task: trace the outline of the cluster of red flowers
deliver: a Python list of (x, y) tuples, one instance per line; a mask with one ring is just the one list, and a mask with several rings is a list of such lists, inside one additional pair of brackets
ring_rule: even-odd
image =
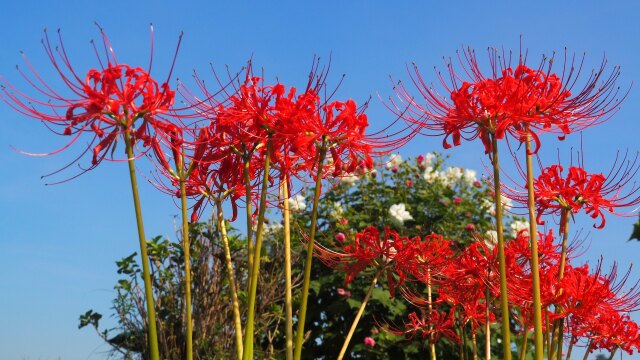
[[(181, 92), (189, 106), (179, 109), (174, 107), (175, 93), (168, 84), (172, 71), (161, 85), (150, 74), (150, 70), (119, 63), (104, 32), (100, 29), (106, 56), (98, 56), (99, 69), (90, 69), (84, 78), (75, 72), (60, 37), (59, 45), (53, 47), (46, 32), (43, 43), (54, 68), (73, 96), (65, 96), (54, 91), (27, 61), (31, 74), (20, 72), (37, 94), (47, 98), (42, 101), (15, 88), (3, 78), (2, 99), (21, 113), (43, 121), (52, 131), (72, 138), (69, 144), (51, 154), (64, 150), (88, 132), (93, 138), (75, 161), (80, 160), (89, 150), (93, 155), (90, 170), (105, 159), (118, 160), (116, 146), (121, 138), (129, 137), (139, 154), (148, 154), (162, 175), (154, 181), (162, 191), (179, 196), (178, 183), (184, 180), (188, 196), (195, 200), (192, 220), (196, 220), (208, 198), (232, 198), (233, 205), (249, 191), (254, 198), (262, 176), (268, 176), (271, 184), (273, 178), (307, 178), (317, 173), (320, 157), (329, 156), (332, 162), (322, 167), (331, 171), (324, 176), (353, 172), (358, 166), (372, 167), (371, 155), (405, 142), (407, 137), (395, 139), (383, 134), (366, 135), (368, 120), (363, 107), (358, 107), (354, 100), (334, 101), (320, 97), (327, 75), (315, 60), (306, 88), (299, 95), (294, 87), (288, 88), (282, 84), (265, 85), (263, 78), (253, 75), (251, 62), (242, 76), (237, 74), (215, 91), (208, 90), (196, 75), (202, 99), (182, 85)], [(264, 174), (264, 164), (268, 153), (272, 165), (269, 173)]]
[(420, 104), (400, 82), (395, 88), (399, 103), (391, 100), (392, 110), (399, 116), (421, 129), (429, 130), (429, 135), (444, 136), (443, 146), (450, 149), (449, 136), (455, 146), (461, 145), (461, 139), (470, 140), (480, 138), (488, 154), (492, 152), (491, 136), (501, 140), (507, 133), (522, 143), (530, 135), (539, 147), (538, 132), (555, 132), (562, 136), (582, 129), (604, 120), (617, 109), (617, 91), (615, 83), (620, 71), (616, 67), (604, 81), (604, 65), (594, 73), (582, 89), (576, 92), (572, 88), (581, 72), (575, 70), (565, 55), (564, 68), (572, 70), (559, 76), (552, 72), (554, 60), (543, 58), (537, 70), (526, 66), (522, 54), (514, 70), (509, 60), (495, 48), (488, 49), (492, 77), (485, 77), (479, 67), (475, 51), (468, 49), (458, 56), (462, 71), (469, 79), (455, 72), (452, 62), (447, 64), (450, 86), (441, 73), (436, 73), (441, 84), (449, 95), (451, 102), (437, 92), (432, 85), (425, 82), (414, 64), (411, 80), (426, 103)]
[[(442, 337), (455, 341), (459, 340), (454, 328), (461, 324), (470, 324), (474, 333), (488, 322), (493, 324), (499, 316), (493, 303), (500, 295), (497, 249), (481, 239), (460, 250), (455, 249), (452, 242), (434, 233), (426, 237), (404, 237), (387, 228), (383, 233), (371, 226), (336, 244), (340, 251), (315, 243), (315, 253), (327, 266), (346, 273), (346, 286), (365, 270), (372, 269), (380, 274), (386, 272), (389, 291), (393, 297), (398, 286), (403, 298), (421, 310), (410, 314), (403, 328), (385, 327), (389, 332), (436, 341)], [(625, 291), (629, 273), (617, 280), (615, 265), (609, 275), (603, 275), (599, 265), (594, 273), (590, 273), (588, 265), (573, 267), (569, 261), (565, 266), (563, 278), (559, 281), (560, 249), (552, 232), (539, 234), (541, 290), (543, 308), (550, 323), (561, 318), (566, 322), (565, 332), (573, 344), (579, 341), (590, 343), (590, 349), (606, 349), (610, 351), (618, 347), (630, 353), (640, 348), (637, 326), (627, 314), (640, 309), (640, 288), (638, 283)], [(505, 249), (509, 275), (509, 299), (514, 317), (522, 332), (531, 329), (533, 322), (529, 237), (527, 231), (521, 231), (514, 240), (507, 242)], [(433, 289), (433, 299), (425, 298), (425, 288), (428, 284)], [(572, 260), (571, 249), (568, 258)]]

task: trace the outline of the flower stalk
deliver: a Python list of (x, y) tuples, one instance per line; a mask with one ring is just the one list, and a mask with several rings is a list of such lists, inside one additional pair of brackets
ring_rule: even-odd
[(281, 185), (282, 189), (283, 212), (284, 228), (284, 242), (285, 264), (285, 324), (286, 346), (286, 360), (293, 360), (293, 326), (292, 291), (291, 243), (290, 230), (290, 215), (289, 198), (288, 179), (286, 175), (285, 175)]
[(235, 273), (233, 267), (228, 238), (223, 212), (221, 198), (216, 198), (215, 202), (217, 214), (217, 226), (220, 232), (225, 254), (225, 261), (229, 279), (230, 291), (232, 299), (233, 315), (235, 331), (235, 338), (237, 358), (242, 360), (243, 348), (242, 328), (239, 302), (237, 292), (237, 286), (235, 280)]
[(529, 218), (529, 236), (531, 251), (531, 268), (533, 287), (533, 300), (534, 326), (535, 360), (543, 360), (544, 355), (544, 351), (542, 327), (541, 301), (538, 250), (537, 237), (537, 225), (535, 207), (535, 200), (533, 182), (532, 152), (531, 145), (532, 139), (528, 134), (525, 143), (526, 155), (527, 177), (528, 204)]
[(257, 285), (259, 274), (260, 257), (263, 237), (264, 218), (266, 209), (266, 202), (267, 189), (269, 185), (269, 176), (271, 156), (271, 149), (272, 145), (270, 140), (267, 141), (264, 168), (263, 179), (259, 206), (256, 233), (256, 239), (253, 256), (253, 263), (249, 279), (250, 283), (246, 330), (244, 342), (243, 356), (242, 360), (253, 360), (254, 325), (257, 290)]
[(182, 234), (184, 257), (185, 285), (186, 335), (186, 360), (193, 360), (193, 329), (192, 312), (191, 289), (191, 269), (190, 246), (189, 232), (188, 213), (188, 209), (185, 183), (186, 177), (183, 164), (180, 164), (181, 160), (176, 159), (176, 163), (179, 174), (179, 180), (181, 200), (182, 220)]
[[(250, 275), (252, 273), (253, 261), (253, 238), (252, 219), (253, 215), (252, 212), (251, 191), (251, 187), (250, 160), (250, 156), (246, 156), (243, 165), (245, 188), (246, 218), (247, 224), (247, 242), (248, 270)], [(247, 283), (247, 292), (251, 286), (250, 280)]]
[[(569, 222), (569, 208), (562, 208), (561, 215), (560, 224), (562, 236), (562, 242), (561, 257), (559, 266), (558, 281), (562, 281), (566, 264), (566, 260), (568, 244)], [(553, 332), (551, 346), (551, 350), (549, 353), (549, 358), (554, 359), (557, 355), (559, 359), (561, 358), (563, 343), (563, 335), (564, 319), (560, 318), (555, 321), (553, 328)], [(558, 306), (556, 309), (556, 314), (560, 314), (561, 310)], [(561, 295), (564, 289), (560, 288), (557, 294)]]
[(145, 290), (145, 299), (147, 311), (148, 333), (148, 341), (150, 360), (160, 360), (158, 342), (156, 319), (151, 278), (150, 274), (148, 253), (140, 202), (135, 167), (132, 141), (130, 130), (124, 131), (124, 139), (128, 161), (129, 173), (132, 191), (141, 255), (142, 261), (144, 286)]
[(500, 279), (500, 293), (502, 320), (502, 332), (503, 348), (505, 360), (511, 360), (511, 349), (509, 311), (507, 283), (504, 236), (503, 219), (503, 209), (501, 196), (499, 159), (498, 154), (498, 143), (495, 134), (491, 134), (492, 146), (492, 155), (491, 159), (493, 167), (494, 177), (495, 208), (496, 228), (498, 244), (498, 252)]
[(306, 318), (308, 295), (310, 284), (312, 262), (317, 223), (318, 207), (320, 198), (324, 163), (327, 151), (326, 142), (326, 138), (323, 138), (319, 151), (319, 157), (317, 165), (317, 169), (314, 196), (311, 217), (311, 225), (309, 239), (307, 245), (307, 251), (302, 289), (302, 297), (298, 317), (294, 355), (294, 360), (300, 360), (302, 352), (302, 347), (304, 336), (304, 330)]
[(336, 360), (342, 360), (345, 354), (351, 339), (357, 327), (358, 323), (371, 296), (379, 277), (381, 270), (378, 270), (371, 283), (360, 307), (354, 319), (351, 327), (346, 337), (340, 352)]

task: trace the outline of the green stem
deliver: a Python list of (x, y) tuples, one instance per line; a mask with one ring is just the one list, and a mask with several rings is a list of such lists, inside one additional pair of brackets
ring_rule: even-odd
[[(247, 232), (247, 241), (248, 269), (250, 275), (252, 273), (253, 261), (253, 236), (252, 225), (253, 227), (252, 218), (251, 188), (250, 160), (250, 156), (245, 159), (244, 164), (244, 171), (245, 193), (246, 210)], [(247, 291), (251, 288), (250, 280), (247, 283)]]
[(258, 220), (256, 232), (256, 240), (253, 257), (253, 265), (251, 269), (248, 310), (247, 315), (247, 321), (245, 337), (244, 341), (243, 360), (253, 360), (254, 332), (254, 327), (255, 311), (257, 291), (257, 285), (259, 273), (260, 258), (263, 236), (264, 217), (266, 208), (266, 197), (269, 184), (269, 177), (271, 150), (271, 141), (267, 141), (267, 148), (265, 158), (263, 178), (258, 215)]
[[(433, 307), (432, 304), (432, 295), (431, 278), (430, 269), (431, 268), (427, 267), (427, 292), (428, 308), (430, 315)], [(436, 353), (434, 336), (432, 332), (429, 337), (430, 355), (430, 360), (436, 360)], [(429, 330), (432, 331), (433, 329), (433, 324), (429, 324)]]
[(559, 339), (557, 345), (557, 360), (562, 360), (562, 353), (564, 337), (564, 318), (558, 320), (559, 322), (558, 327)]
[(504, 236), (503, 223), (503, 214), (500, 183), (500, 173), (498, 153), (498, 145), (496, 137), (492, 133), (492, 160), (494, 175), (495, 209), (496, 215), (496, 228), (498, 244), (499, 271), (500, 273), (500, 293), (502, 320), (502, 331), (503, 349), (505, 360), (511, 360), (511, 349), (509, 311), (507, 283)]
[(475, 333), (472, 328), (472, 338), (473, 356), (473, 360), (478, 360), (477, 341), (476, 337), (476, 333)]
[(180, 171), (180, 188), (182, 212), (182, 232), (184, 257), (185, 285), (185, 298), (186, 320), (186, 360), (193, 360), (193, 343), (192, 339), (193, 335), (192, 311), (191, 300), (191, 269), (190, 250), (189, 227), (187, 209), (188, 211), (187, 203), (185, 182), (185, 178), (182, 163), (177, 171)]
[(286, 360), (293, 360), (293, 324), (292, 289), (291, 249), (290, 226), (289, 192), (288, 185), (288, 179), (285, 174), (282, 183), (283, 219), (284, 219), (284, 242), (285, 264), (285, 322), (286, 344)]
[(377, 282), (380, 274), (380, 269), (376, 274), (371, 283), (364, 299), (355, 317), (351, 327), (346, 337), (340, 352), (336, 360), (342, 360), (345, 354), (351, 339), (357, 327), (358, 323), (371, 296)]
[(569, 347), (567, 351), (567, 355), (566, 360), (570, 360), (573, 347), (574, 347), (575, 341), (576, 341), (575, 336), (572, 336), (570, 340)]
[(462, 350), (462, 360), (466, 360), (467, 358), (467, 339), (466, 335), (465, 326), (467, 324), (461, 324), (461, 330)]
[(589, 353), (590, 355), (590, 350), (593, 342), (591, 339), (588, 343), (587, 348), (586, 346), (584, 357), (583, 355), (583, 360), (587, 360), (588, 358)]
[(528, 332), (525, 325), (524, 330), (523, 337), (522, 339), (520, 351), (520, 360), (525, 360), (526, 356), (526, 352), (528, 339)]
[(322, 170), (327, 151), (326, 146), (326, 139), (323, 139), (321, 147), (320, 147), (316, 178), (312, 212), (311, 215), (311, 225), (308, 243), (307, 244), (307, 250), (301, 300), (300, 309), (298, 315), (298, 321), (294, 351), (294, 360), (300, 360), (302, 351), (302, 347), (304, 336), (304, 330), (306, 318), (308, 295), (310, 284), (311, 271), (313, 256), (313, 249), (316, 231), (319, 199), (320, 198), (322, 181)]
[[(559, 282), (562, 281), (566, 264), (566, 259), (568, 244), (568, 236), (569, 226), (568, 222), (570, 209), (564, 207), (561, 211), (561, 217), (560, 221), (561, 231), (563, 235), (561, 257), (560, 261), (558, 278)], [(549, 358), (552, 359), (557, 355), (561, 357), (563, 337), (563, 328), (564, 318), (559, 318), (554, 322), (553, 331), (553, 335), (550, 354), (549, 352)], [(556, 307), (555, 311), (556, 315), (561, 313), (560, 307)], [(563, 290), (561, 287), (558, 292), (558, 296), (562, 294)]]
[(233, 267), (228, 238), (227, 231), (222, 208), (221, 199), (217, 198), (215, 202), (217, 214), (217, 225), (220, 232), (225, 254), (225, 260), (229, 281), (230, 291), (232, 299), (233, 318), (234, 320), (236, 349), (238, 359), (242, 359), (243, 349), (243, 344), (241, 318), (239, 303), (237, 292), (237, 286), (235, 280), (235, 273)]
[(531, 147), (531, 137), (527, 136), (525, 148), (526, 148), (527, 181), (528, 197), (529, 220), (530, 224), (529, 235), (531, 250), (531, 267), (533, 287), (533, 300), (534, 326), (535, 360), (543, 360), (544, 355), (544, 351), (542, 325), (541, 297), (540, 290), (539, 262), (537, 238), (537, 229), (535, 207), (535, 202), (533, 184), (533, 173)]
[(143, 276), (145, 291), (145, 297), (147, 310), (149, 351), (151, 360), (160, 360), (159, 354), (156, 319), (151, 278), (150, 274), (146, 240), (141, 209), (134, 161), (133, 148), (131, 140), (131, 135), (129, 131), (125, 131), (124, 134), (125, 145), (128, 159), (129, 172), (136, 218), (139, 242), (141, 254), (143, 271)]
[(491, 360), (491, 338), (490, 317), (489, 302), (490, 298), (490, 294), (488, 284), (485, 289), (485, 345), (486, 349), (485, 350), (485, 360)]
[(609, 360), (613, 360), (614, 357), (616, 353), (619, 348), (620, 347), (618, 347), (614, 349), (611, 353), (608, 359)]

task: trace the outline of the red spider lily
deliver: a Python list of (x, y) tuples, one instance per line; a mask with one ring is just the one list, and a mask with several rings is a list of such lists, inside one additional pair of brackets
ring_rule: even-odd
[[(232, 208), (232, 219), (237, 218), (237, 203), (245, 194), (244, 177), (242, 171), (237, 171), (244, 166), (239, 156), (230, 156), (228, 146), (223, 145), (213, 126), (200, 129), (186, 129), (185, 134), (195, 139), (193, 140), (174, 140), (170, 135), (162, 138), (166, 141), (159, 142), (153, 146), (153, 159), (163, 179), (168, 179), (168, 183), (161, 180), (153, 184), (161, 190), (176, 197), (180, 197), (179, 186), (180, 179), (178, 170), (168, 162), (169, 154), (165, 154), (160, 144), (165, 144), (170, 150), (172, 160), (179, 159), (177, 163), (182, 165), (182, 174), (185, 178), (186, 196), (195, 200), (192, 209), (191, 221), (196, 222), (205, 204), (216, 199), (223, 200), (230, 197)], [(261, 165), (254, 157), (248, 167), (253, 175), (260, 172)], [(249, 184), (251, 189), (257, 187), (256, 180)]]
[[(540, 164), (541, 172), (534, 180), (534, 196), (536, 204), (537, 222), (544, 225), (543, 215), (561, 215), (562, 211), (566, 211), (573, 216), (582, 210), (593, 219), (600, 219), (600, 224), (594, 224), (595, 228), (601, 229), (606, 225), (605, 213), (609, 213), (619, 216), (635, 216), (636, 207), (627, 212), (616, 209), (635, 207), (640, 205), (640, 186), (631, 181), (640, 169), (638, 162), (639, 155), (629, 159), (627, 154), (621, 157), (617, 156), (610, 169), (606, 174), (600, 173), (588, 173), (584, 167), (581, 153), (578, 166), (570, 165), (565, 173), (565, 167), (557, 163), (543, 168)], [(504, 195), (524, 207), (527, 203), (527, 197), (526, 186), (515, 181), (516, 185), (512, 186), (503, 185)], [(525, 179), (524, 169), (519, 168), (520, 175)], [(560, 224), (562, 229), (565, 224)]]
[(640, 350), (640, 331), (637, 323), (631, 320), (629, 316), (625, 314), (621, 315), (614, 312), (601, 317), (598, 321), (591, 324), (592, 326), (590, 339), (592, 340), (590, 351), (597, 349), (605, 349), (610, 352), (614, 351), (619, 348), (625, 351), (630, 355), (634, 353), (634, 350)]
[(362, 231), (356, 234), (352, 242), (346, 241), (341, 252), (331, 250), (317, 243), (314, 244), (314, 250), (319, 259), (326, 265), (332, 268), (346, 272), (346, 277), (345, 284), (351, 283), (358, 274), (369, 267), (373, 267), (384, 266), (393, 260), (397, 253), (397, 248), (402, 248), (402, 243), (403, 239), (394, 231), (386, 228), (382, 238), (378, 229), (373, 226), (369, 226)]
[(587, 173), (583, 168), (573, 166), (569, 168), (565, 177), (563, 177), (563, 167), (559, 165), (553, 165), (544, 169), (541, 174), (534, 182), (535, 195), (539, 221), (542, 214), (558, 213), (564, 208), (570, 210), (574, 215), (582, 209), (594, 219), (600, 218), (600, 224), (593, 226), (599, 229), (603, 228), (606, 222), (603, 211), (618, 215), (628, 215), (614, 210), (618, 208), (632, 207), (640, 204), (640, 196), (636, 194), (640, 188), (634, 185), (632, 189), (625, 189), (625, 185), (629, 182), (631, 176), (637, 172), (637, 167), (631, 171), (618, 170), (608, 173), (615, 176), (609, 179), (604, 175)]
[(548, 59), (544, 56), (537, 69), (526, 66), (526, 56), (520, 55), (516, 67), (512, 67), (510, 53), (508, 59), (496, 49), (490, 48), (488, 52), (490, 65), (489, 75), (485, 76), (480, 69), (474, 50), (468, 49), (457, 55), (462, 71), (456, 72), (452, 63), (447, 63), (449, 83), (439, 71), (437, 77), (451, 101), (437, 92), (432, 84), (425, 82), (416, 65), (410, 73), (411, 81), (426, 104), (419, 104), (400, 82), (395, 88), (400, 104), (391, 101), (393, 111), (408, 122), (437, 136), (444, 135), (443, 146), (447, 148), (451, 147), (448, 138), (452, 138), (454, 147), (460, 145), (461, 139), (470, 140), (480, 138), (487, 153), (491, 152), (491, 133), (499, 140), (509, 134), (522, 143), (529, 135), (539, 144), (537, 132), (553, 132), (565, 135), (585, 128), (608, 119), (618, 108), (619, 101), (616, 97), (619, 89), (615, 84), (619, 75), (619, 68), (615, 67), (607, 78), (604, 73), (606, 60), (598, 70), (594, 70), (582, 89), (575, 89), (584, 60), (569, 59), (566, 52), (560, 77), (553, 72), (554, 58)]
[[(54, 68), (64, 84), (69, 90), (69, 96), (56, 92), (52, 86), (48, 85), (25, 57), (31, 76), (19, 69), (24, 79), (32, 86), (37, 96), (32, 96), (9, 84), (3, 77), (2, 98), (11, 106), (20, 113), (40, 120), (55, 133), (72, 137), (68, 144), (51, 154), (59, 152), (70, 146), (85, 132), (93, 132), (93, 138), (78, 159), (91, 149), (93, 155), (91, 169), (95, 167), (106, 158), (114, 159), (113, 155), (118, 139), (125, 134), (130, 134), (133, 143), (141, 142), (144, 147), (150, 146), (156, 141), (155, 132), (158, 128), (170, 126), (170, 120), (165, 117), (174, 104), (174, 93), (168, 85), (173, 65), (165, 82), (160, 84), (151, 77), (151, 60), (148, 68), (134, 67), (118, 62), (104, 31), (100, 28), (105, 53), (102, 57), (94, 45), (99, 65), (99, 69), (90, 69), (83, 78), (74, 69), (64, 47), (60, 33), (58, 32), (59, 44), (55, 47), (51, 44), (47, 31), (42, 42), (46, 53)], [(153, 26), (151, 30), (152, 37), (151, 46), (153, 51)]]
[(345, 285), (351, 283), (359, 273), (370, 267), (379, 271), (386, 271), (388, 284), (391, 295), (394, 296), (396, 287), (402, 285), (406, 280), (408, 275), (422, 272), (415, 269), (424, 265), (425, 258), (420, 252), (420, 237), (412, 238), (402, 237), (396, 232), (386, 227), (383, 234), (374, 226), (370, 226), (356, 234), (352, 241), (345, 241), (340, 252), (328, 248), (318, 243), (314, 243), (314, 253), (324, 264), (332, 268), (346, 273)]
[[(439, 299), (451, 305), (455, 309), (461, 310), (463, 323), (470, 321), (474, 332), (477, 327), (486, 322), (486, 310), (487, 304), (486, 293), (487, 287), (499, 295), (499, 284), (497, 262), (497, 249), (491, 248), (483, 241), (477, 241), (466, 248), (456, 257), (449, 262), (449, 266), (444, 272), (443, 278), (438, 289)], [(494, 313), (490, 313), (490, 322), (495, 319)]]
[(384, 330), (397, 335), (403, 334), (408, 335), (411, 340), (418, 335), (423, 339), (429, 339), (435, 343), (443, 337), (460, 344), (460, 339), (455, 332), (454, 327), (453, 314), (440, 312), (436, 310), (422, 311), (420, 316), (415, 312), (408, 314), (408, 320), (404, 325), (404, 329), (395, 329), (388, 326), (383, 327)]
[[(510, 275), (508, 286), (509, 301), (520, 309), (519, 318), (515, 319), (523, 326), (533, 323), (532, 287), (530, 239), (527, 230), (522, 230), (518, 235), (515, 240), (509, 241), (505, 248), (507, 271)], [(542, 310), (557, 302), (559, 288), (557, 279), (561, 253), (559, 244), (554, 244), (555, 240), (552, 230), (545, 234), (539, 231), (538, 236), (540, 287)], [(549, 313), (549, 321), (555, 320), (556, 314)], [(569, 251), (569, 258), (571, 258), (571, 251)]]

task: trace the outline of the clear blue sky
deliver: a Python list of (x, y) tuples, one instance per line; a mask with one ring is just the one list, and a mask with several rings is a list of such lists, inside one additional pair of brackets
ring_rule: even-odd
[[(489, 46), (518, 49), (521, 35), (532, 60), (553, 50), (588, 51), (588, 66), (596, 66), (605, 53), (611, 64), (622, 66), (621, 85), (640, 81), (640, 23), (637, 18), (640, 4), (632, 1), (538, 1), (534, 2), (456, 1), (328, 1), (316, 2), (284, 1), (256, 2), (230, 1), (214, 5), (208, 1), (177, 3), (173, 1), (74, 1), (38, 2), (29, 0), (5, 2), (0, 17), (0, 74), (23, 87), (14, 67), (23, 62), (18, 51), (23, 50), (47, 79), (53, 79), (40, 44), (43, 28), (62, 29), (65, 43), (79, 74), (96, 65), (88, 41), (99, 34), (92, 22), (100, 22), (109, 36), (121, 62), (146, 66), (149, 57), (148, 24), (153, 22), (156, 30), (155, 75), (164, 76), (181, 30), (185, 35), (174, 75), (187, 79), (194, 68), (207, 75), (209, 62), (238, 68), (253, 54), (255, 64), (287, 84), (302, 85), (314, 53), (326, 58), (332, 53), (334, 79), (343, 73), (348, 75), (338, 97), (362, 100), (374, 96), (368, 115), (372, 122), (386, 122), (393, 118), (374, 97), (392, 95), (388, 75), (406, 80), (405, 64), (416, 61), (427, 79), (433, 79), (431, 68), (465, 44), (477, 48), (480, 54)], [(64, 166), (73, 156), (72, 152), (48, 158), (31, 158), (12, 151), (11, 146), (30, 152), (46, 152), (57, 148), (65, 141), (52, 135), (40, 123), (17, 114), (4, 104), (0, 104), (0, 227), (3, 231), (0, 240), (0, 359), (103, 359), (108, 349), (90, 329), (77, 330), (79, 314), (91, 308), (108, 316), (116, 277), (114, 261), (138, 250), (126, 168), (121, 164), (105, 164), (76, 180), (57, 186), (45, 186), (40, 176)], [(618, 149), (638, 150), (640, 91), (634, 88), (618, 114), (610, 121), (583, 134), (588, 166), (594, 171), (605, 170)], [(593, 263), (601, 254), (609, 265), (615, 258), (625, 269), (640, 250), (640, 242), (626, 243), (635, 218), (617, 219), (609, 216), (606, 230), (591, 232), (592, 242), (584, 257)], [(174, 236), (173, 216), (179, 213), (172, 201), (143, 182), (141, 193), (148, 235)], [(482, 170), (480, 145), (466, 144), (446, 152), (453, 164)], [(441, 139), (419, 138), (400, 151), (406, 156), (441, 149)], [(547, 136), (544, 149), (553, 156), (558, 146), (565, 153), (577, 136), (562, 144)], [(589, 231), (590, 223), (582, 224)]]

